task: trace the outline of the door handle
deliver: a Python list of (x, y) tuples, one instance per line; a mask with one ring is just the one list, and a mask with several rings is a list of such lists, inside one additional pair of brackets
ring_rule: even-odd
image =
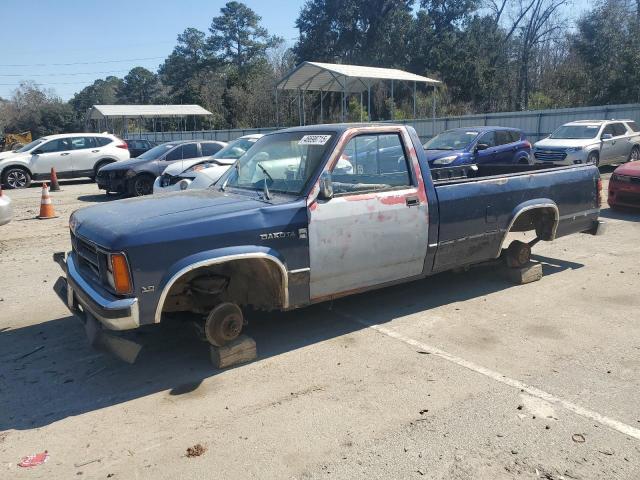
[(61, 156), (66, 156), (70, 154), (71, 153), (61, 153)]
[(420, 202), (418, 197), (416, 196), (410, 196), (406, 197), (406, 205), (410, 207), (412, 206), (416, 206), (420, 205)]
[(92, 150), (92, 153), (97, 153), (101, 150)]

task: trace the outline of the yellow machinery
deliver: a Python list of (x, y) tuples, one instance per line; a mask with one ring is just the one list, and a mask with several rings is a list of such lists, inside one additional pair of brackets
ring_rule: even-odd
[(16, 134), (12, 133), (5, 133), (3, 137), (0, 138), (0, 151), (10, 151), (18, 149), (32, 141), (32, 135), (30, 131), (20, 133)]

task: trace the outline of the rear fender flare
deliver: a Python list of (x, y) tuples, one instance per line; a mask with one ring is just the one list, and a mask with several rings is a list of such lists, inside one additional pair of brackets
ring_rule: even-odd
[(552, 228), (551, 236), (548, 240), (550, 241), (555, 239), (556, 233), (560, 218), (559, 210), (556, 204), (553, 200), (545, 198), (535, 199), (524, 202), (515, 207), (511, 215), (508, 226), (505, 230), (497, 252), (495, 257), (498, 258), (500, 256), (508, 235), (518, 218), (522, 215), (533, 210), (551, 210), (554, 214), (554, 224)]
[(165, 301), (173, 285), (186, 274), (194, 270), (235, 260), (254, 259), (266, 260), (274, 264), (281, 273), (282, 288), (280, 301), (282, 308), (286, 309), (289, 305), (288, 284), (288, 273), (284, 261), (278, 252), (270, 248), (259, 246), (243, 246), (239, 247), (232, 247), (210, 250), (191, 255), (180, 260), (170, 267), (160, 282), (161, 293), (158, 299), (153, 323), (160, 323)]

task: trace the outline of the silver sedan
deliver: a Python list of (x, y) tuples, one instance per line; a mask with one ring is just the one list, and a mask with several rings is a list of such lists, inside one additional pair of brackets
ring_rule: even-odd
[(5, 194), (0, 192), (0, 226), (8, 223), (11, 221), (13, 214), (11, 199)]

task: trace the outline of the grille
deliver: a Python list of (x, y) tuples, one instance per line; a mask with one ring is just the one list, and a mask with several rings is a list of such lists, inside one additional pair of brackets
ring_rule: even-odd
[(548, 162), (561, 161), (565, 159), (567, 155), (564, 150), (548, 150), (542, 149), (534, 151), (534, 155), (537, 160)]
[(81, 267), (84, 267), (90, 271), (97, 279), (101, 279), (100, 270), (100, 256), (95, 245), (76, 236), (72, 232), (71, 237), (73, 250), (76, 254)]

